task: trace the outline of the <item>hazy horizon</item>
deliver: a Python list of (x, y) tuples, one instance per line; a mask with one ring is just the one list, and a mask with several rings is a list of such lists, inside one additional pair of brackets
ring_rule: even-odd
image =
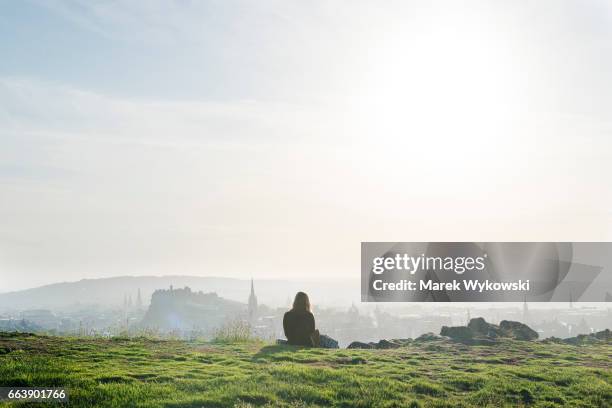
[[(179, 278), (183, 277), (192, 278), (219, 279), (239, 280), (245, 282), (250, 282), (251, 277), (234, 277), (215, 275), (200, 275), (178, 274), (143, 275), (115, 275), (91, 277), (83, 277), (70, 280), (53, 280), (39, 285), (18, 287), (10, 288), (6, 290), (0, 289), (0, 293), (16, 292), (58, 284), (75, 283), (88, 280), (107, 279), (136, 278)], [(317, 279), (284, 279), (280, 278), (272, 278), (254, 279), (254, 283), (261, 282), (267, 282), (271, 281), (293, 283), (316, 283), (321, 281)], [(346, 280), (332, 279), (325, 279), (325, 283), (338, 284), (347, 284)], [(360, 283), (358, 279), (353, 282), (349, 282), (348, 286), (353, 286), (358, 289)], [(166, 289), (162, 287), (158, 289)]]
[(196, 275), (264, 279), (359, 281), (361, 241), (612, 241), (612, 5), (604, 0), (527, 2), (475, 1), (459, 4), (449, 1), (375, 2), (273, 1), (261, 2), (33, 1), (0, 4), (0, 34), (8, 41), (0, 41), (0, 292), (55, 282), (124, 275)]
[[(246, 304), (251, 287), (249, 279), (203, 276), (167, 275), (165, 276), (119, 276), (107, 278), (84, 279), (68, 282), (57, 282), (53, 284), (7, 292), (0, 292), (0, 312), (34, 309), (46, 309), (57, 312), (69, 310), (82, 306), (120, 307), (129, 293), (134, 298), (141, 289), (146, 308), (151, 294), (156, 290), (168, 289), (172, 284), (176, 290), (187, 286), (195, 292), (216, 293), (222, 298)], [(328, 282), (322, 286), (315, 282), (275, 279), (273, 280), (255, 280), (255, 291), (259, 304), (271, 307), (289, 307), (292, 296), (299, 290), (308, 293), (315, 308), (329, 309), (342, 311), (355, 306), (368, 314), (378, 309), (392, 313), (444, 314), (444, 311), (471, 311), (476, 314), (498, 309), (524, 311), (524, 302), (381, 302), (359, 303), (358, 288), (338, 282)], [(575, 302), (571, 305), (567, 302), (535, 302), (528, 302), (528, 309), (557, 311), (570, 310), (580, 311), (597, 310), (610, 310), (607, 302)], [(235, 280), (241, 282), (243, 286), (227, 285), (223, 280)], [(76, 297), (65, 296), (67, 291), (74, 292)], [(205, 279), (211, 281), (199, 281)]]

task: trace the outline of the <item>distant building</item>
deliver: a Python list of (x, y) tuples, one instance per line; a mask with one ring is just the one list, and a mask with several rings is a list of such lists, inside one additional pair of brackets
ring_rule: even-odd
[(349, 318), (352, 319), (358, 319), (359, 317), (359, 311), (357, 307), (355, 305), (353, 301), (350, 308), (349, 308), (347, 313)]
[(576, 335), (583, 334), (589, 334), (592, 332), (589, 325), (584, 317), (582, 317), (577, 327), (576, 328)]
[(244, 304), (219, 297), (216, 293), (193, 292), (188, 286), (182, 289), (157, 290), (153, 293), (149, 307), (141, 323), (141, 327), (158, 328), (162, 330), (177, 330), (181, 332), (191, 332), (195, 330), (201, 330), (209, 334), (215, 329), (244, 313)]
[(141, 294), (140, 288), (138, 288), (136, 304), (136, 307), (138, 311), (142, 310), (143, 306)]
[(255, 294), (254, 286), (254, 282), (252, 278), (251, 281), (251, 289), (248, 301), (248, 313), (249, 321), (252, 322), (256, 319), (258, 306), (257, 298)]

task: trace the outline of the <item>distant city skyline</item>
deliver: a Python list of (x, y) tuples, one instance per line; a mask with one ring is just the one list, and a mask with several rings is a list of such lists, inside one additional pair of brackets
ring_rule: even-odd
[(526, 1), (408, 2), (339, 1), (193, 2), (116, 1), (106, 2), (32, 0), (0, 4), (0, 253), (0, 292), (80, 279), (128, 275), (187, 275), (359, 282), (360, 241), (612, 241), (612, 4), (603, 0), (530, 2)]

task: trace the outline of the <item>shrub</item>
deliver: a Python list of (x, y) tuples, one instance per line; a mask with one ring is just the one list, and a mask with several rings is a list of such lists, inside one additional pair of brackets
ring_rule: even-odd
[(216, 330), (213, 336), (212, 343), (240, 343), (253, 342), (257, 340), (255, 336), (253, 336), (250, 324), (241, 320), (234, 320), (225, 324)]

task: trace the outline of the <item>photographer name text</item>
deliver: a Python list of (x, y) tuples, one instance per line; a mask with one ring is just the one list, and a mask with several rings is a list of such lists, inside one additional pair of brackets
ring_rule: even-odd
[(382, 280), (374, 280), (372, 283), (374, 290), (379, 291), (473, 291), (481, 292), (492, 291), (529, 291), (530, 280), (520, 280), (513, 282), (494, 282), (487, 280), (482, 281), (474, 280), (454, 280), (450, 282), (437, 282), (430, 280), (420, 280), (417, 282), (403, 279), (396, 282), (385, 282)]

